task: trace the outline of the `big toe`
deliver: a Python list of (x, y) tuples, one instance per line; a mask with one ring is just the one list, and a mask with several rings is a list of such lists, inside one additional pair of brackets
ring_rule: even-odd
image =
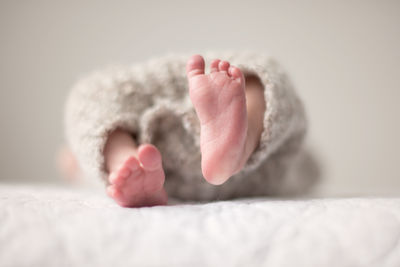
[(204, 178), (211, 184), (216, 185), (220, 185), (226, 182), (230, 177), (232, 173), (228, 171), (216, 161), (211, 162), (203, 160), (202, 163), (202, 170)]
[(153, 171), (162, 168), (162, 158), (160, 153), (158, 149), (154, 146), (150, 144), (144, 144), (139, 147), (138, 152), (138, 157), (144, 169), (148, 171)]
[(193, 77), (197, 75), (204, 74), (204, 70), (205, 66), (204, 58), (200, 55), (194, 55), (190, 57), (190, 58), (187, 62), (186, 68), (186, 72), (188, 77), (189, 78)]

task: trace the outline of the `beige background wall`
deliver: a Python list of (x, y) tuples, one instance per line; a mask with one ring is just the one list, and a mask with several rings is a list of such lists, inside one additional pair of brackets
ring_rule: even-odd
[(111, 63), (128, 63), (169, 52), (229, 49), (252, 49), (269, 52), (282, 62), (290, 73), (307, 107), (311, 125), (308, 142), (317, 152), (325, 167), (324, 181), (319, 188), (323, 194), (400, 194), (400, 176), (398, 171), (400, 144), (400, 104), (400, 1), (169, 1), (62, 1), (2, 1), (0, 5), (0, 181), (53, 181), (58, 179), (53, 158), (58, 145), (62, 142), (62, 111), (66, 93), (75, 80), (87, 72)]

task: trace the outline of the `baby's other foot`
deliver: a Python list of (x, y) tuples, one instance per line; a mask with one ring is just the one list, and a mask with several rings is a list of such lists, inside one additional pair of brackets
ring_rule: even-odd
[(107, 188), (107, 194), (111, 197), (120, 205), (126, 207), (138, 207), (160, 205), (165, 205), (167, 202), (167, 195), (163, 187), (165, 176), (162, 166), (161, 155), (157, 148), (149, 144), (139, 145), (138, 156), (130, 156), (124, 161), (120, 167), (110, 173), (109, 178), (110, 185)]
[(190, 92), (190, 97), (195, 109), (201, 125), (201, 135), (202, 171), (204, 176), (207, 181), (213, 184), (221, 184), (243, 167), (244, 153), (248, 123), (247, 118), (245, 87), (245, 79), (240, 69), (234, 66), (230, 66), (229, 62), (217, 60), (212, 61), (209, 74), (204, 73), (205, 64), (202, 56), (198, 55), (194, 55), (188, 60), (186, 68)]

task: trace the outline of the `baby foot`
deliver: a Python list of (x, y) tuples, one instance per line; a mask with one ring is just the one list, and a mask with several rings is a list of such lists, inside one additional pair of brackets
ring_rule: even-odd
[(204, 176), (207, 181), (213, 184), (222, 184), (231, 176), (240, 170), (244, 164), (243, 159), (248, 124), (247, 121), (247, 115), (245, 89), (245, 79), (240, 69), (231, 65), (227, 61), (214, 60), (211, 64), (210, 74), (205, 74), (204, 69), (205, 65), (204, 60), (200, 55), (194, 55), (188, 60), (186, 68), (190, 91), (190, 97), (195, 109), (201, 125), (201, 135), (202, 171)]
[(165, 176), (162, 166), (161, 155), (157, 148), (152, 145), (146, 144), (140, 146), (138, 150), (138, 157), (131, 156), (126, 159), (120, 167), (110, 173), (109, 178), (110, 185), (107, 188), (107, 194), (111, 197), (120, 205), (126, 207), (139, 207), (146, 206), (163, 205), (167, 203), (167, 195), (163, 187)]

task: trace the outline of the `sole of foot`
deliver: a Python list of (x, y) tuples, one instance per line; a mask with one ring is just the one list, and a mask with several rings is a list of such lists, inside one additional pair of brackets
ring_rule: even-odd
[(210, 69), (210, 73), (205, 74), (205, 63), (203, 57), (199, 55), (194, 55), (187, 61), (186, 71), (189, 83), (190, 97), (195, 109), (201, 125), (201, 136), (202, 170), (204, 178), (210, 183), (218, 185), (223, 183), (242, 168), (244, 164), (243, 159), (248, 125), (247, 118), (246, 98), (245, 89), (245, 79), (243, 74), (239, 68), (231, 66), (229, 62), (217, 59), (211, 62)]
[(161, 155), (157, 148), (149, 144), (144, 144), (139, 146), (137, 156), (133, 155), (128, 157), (116, 170), (110, 173), (109, 178), (110, 185), (107, 188), (107, 194), (111, 197), (120, 205), (124, 207), (140, 207), (160, 205), (166, 205), (168, 197), (163, 187), (165, 179), (164, 171), (163, 171)]

